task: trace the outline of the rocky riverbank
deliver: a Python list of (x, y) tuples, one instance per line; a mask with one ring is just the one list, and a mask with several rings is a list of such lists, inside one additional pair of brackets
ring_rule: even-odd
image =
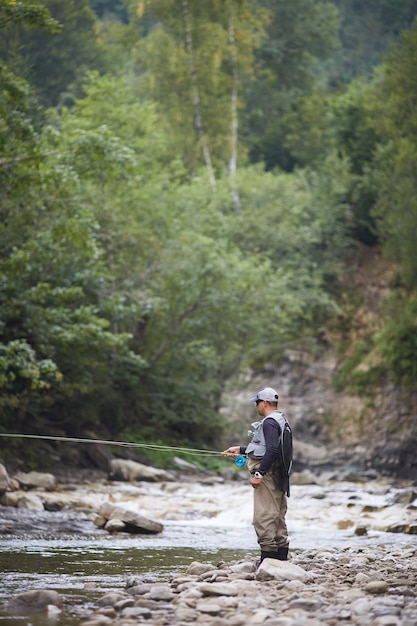
[[(268, 626), (304, 626), (350, 624), (381, 626), (417, 626), (417, 504), (415, 486), (410, 482), (395, 483), (376, 476), (361, 477), (351, 473), (318, 475), (305, 471), (294, 474), (294, 487), (290, 505), (289, 524), (293, 532), (312, 533), (311, 526), (328, 530), (329, 545), (322, 549), (299, 549), (295, 539), (287, 562), (267, 560), (256, 570), (255, 557), (219, 562), (195, 562), (163, 578), (145, 574), (127, 575), (123, 583), (105, 593), (95, 589), (93, 583), (85, 583), (85, 593), (65, 593), (54, 589), (24, 586), (28, 591), (10, 594), (0, 607), (0, 620), (28, 619), (37, 623), (51, 622), (58, 626), (133, 626), (144, 622), (152, 626), (184, 626), (195, 623), (210, 626), (236, 626), (264, 624)], [(180, 522), (198, 514), (210, 519), (230, 514), (251, 517), (247, 502), (251, 497), (245, 472), (232, 479), (217, 475), (191, 475), (171, 473), (150, 475), (153, 470), (129, 463), (117, 466), (118, 474), (93, 473), (68, 476), (22, 472), (9, 476), (5, 468), (1, 476), (0, 534), (6, 539), (21, 536), (47, 537), (74, 534), (114, 537), (143, 531), (138, 526), (132, 530), (132, 510), (147, 518)], [(339, 532), (345, 532), (350, 531), (351, 541), (343, 547), (331, 543)], [(103, 514), (110, 506), (118, 521), (107, 526)], [(380, 543), (367, 541), (376, 532)]]
[(417, 626), (417, 544), (401, 544), (394, 546), (353, 547), (340, 551), (336, 550), (292, 552), (288, 562), (265, 560), (257, 570), (254, 561), (239, 561), (215, 565), (193, 562), (184, 573), (163, 583), (156, 583), (142, 577), (129, 577), (125, 590), (106, 593), (89, 605), (80, 597), (65, 597), (52, 590), (38, 590), (18, 594), (8, 602), (5, 611), (10, 614), (30, 614), (35, 611), (42, 612), (50, 618), (62, 615), (70, 620), (77, 619), (82, 626), (132, 626), (143, 623), (153, 626), (187, 626), (194, 623), (210, 626), (236, 626), (265, 624), (265, 626), (332, 626), (349, 623), (364, 626)]

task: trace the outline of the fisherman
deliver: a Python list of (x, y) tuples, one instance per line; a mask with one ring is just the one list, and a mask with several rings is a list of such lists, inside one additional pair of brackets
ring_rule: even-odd
[[(232, 446), (223, 452), (225, 456), (235, 458), (239, 455), (246, 455), (248, 467), (251, 477), (251, 484), (254, 490), (254, 513), (253, 522), (259, 545), (261, 549), (261, 562), (266, 558), (288, 560), (289, 541), (285, 517), (287, 510), (287, 498), (290, 494), (289, 483), (289, 474), (291, 470), (292, 456), (292, 433), (284, 414), (278, 410), (278, 403), (279, 397), (276, 390), (267, 386), (258, 392), (249, 402), (255, 403), (261, 420), (252, 424), (254, 431), (248, 433), (253, 436), (248, 446)], [(282, 436), (284, 430), (288, 436), (285, 454)]]

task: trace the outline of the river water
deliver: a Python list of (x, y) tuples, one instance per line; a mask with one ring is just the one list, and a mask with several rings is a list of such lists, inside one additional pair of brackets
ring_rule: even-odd
[[(19, 530), (19, 521), (34, 512), (0, 507), (3, 524), (9, 520), (11, 529), (0, 536), (0, 603), (4, 602), (18, 592), (40, 588), (54, 589), (61, 593), (92, 602), (106, 591), (124, 589), (130, 576), (138, 576), (154, 581), (168, 580), (174, 574), (184, 573), (188, 565), (195, 560), (216, 563), (224, 561), (255, 557), (259, 553), (252, 524), (252, 490), (245, 480), (235, 482), (206, 484), (192, 482), (151, 484), (95, 483), (67, 488), (66, 496), (71, 503), (77, 502), (78, 508), (70, 511), (42, 512), (37, 514), (30, 529)], [(287, 518), (292, 550), (325, 549), (331, 548), (344, 549), (354, 544), (385, 543), (417, 543), (417, 535), (385, 531), (391, 525), (416, 521), (417, 500), (413, 501), (411, 486), (382, 480), (359, 484), (329, 480), (323, 477), (318, 485), (293, 485)], [(111, 535), (92, 524), (92, 511), (97, 509), (104, 499), (163, 522), (164, 531), (156, 535)], [(28, 623), (26, 619), (11, 618), (0, 612), (0, 626), (20, 626)], [(359, 536), (356, 532), (359, 526), (367, 528), (366, 534)]]

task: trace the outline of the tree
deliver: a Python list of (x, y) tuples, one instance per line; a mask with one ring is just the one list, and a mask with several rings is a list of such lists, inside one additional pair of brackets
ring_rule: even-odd
[[(29, 30), (23, 26), (20, 18), (7, 23), (0, 45), (0, 56), (15, 73), (25, 78), (34, 87), (41, 102), (46, 106), (54, 106), (63, 100), (71, 101), (77, 91), (87, 69), (103, 69), (103, 60), (96, 38), (97, 19), (90, 8), (87, 0), (68, 0), (64, 2), (57, 0), (44, 0), (43, 5), (37, 4), (39, 15), (53, 15), (46, 24), (51, 26), (48, 30)], [(27, 9), (35, 4), (26, 1), (17, 3), (20, 8), (22, 4)], [(37, 20), (36, 26), (45, 26)], [(7, 7), (11, 3), (3, 1)]]
[(264, 13), (252, 0), (223, 2), (212, 0), (201, 3), (182, 2), (180, 6), (172, 0), (154, 0), (147, 3), (141, 20), (149, 19), (150, 15), (155, 21), (154, 27), (148, 35), (138, 43), (136, 55), (138, 72), (144, 92), (157, 102), (173, 136), (173, 143), (181, 149), (180, 154), (193, 174), (204, 161), (213, 186), (212, 167), (217, 172), (230, 165), (232, 153), (237, 160), (237, 152), (243, 145), (238, 142), (236, 125), (239, 89), (244, 76), (250, 75), (253, 70), (253, 56), (265, 18)]
[(84, 428), (101, 422), (112, 428), (120, 427), (128, 412), (119, 411), (140, 376), (145, 361), (129, 349), (129, 334), (113, 332), (111, 326), (116, 316), (123, 316), (124, 302), (108, 293), (107, 285), (112, 278), (103, 260), (97, 237), (97, 223), (88, 205), (82, 202), (79, 179), (73, 169), (60, 163), (50, 144), (44, 147), (35, 131), (30, 114), (30, 93), (26, 82), (15, 77), (5, 65), (0, 64), (0, 111), (3, 122), (0, 129), (1, 226), (0, 233), (0, 374), (2, 425), (5, 429), (40, 431), (60, 425), (75, 433)]
[(399, 263), (402, 279), (407, 286), (414, 289), (417, 285), (417, 266), (415, 252), (414, 234), (417, 228), (416, 179), (416, 165), (417, 143), (415, 136), (417, 128), (417, 98), (416, 94), (417, 76), (416, 70), (417, 50), (417, 20), (412, 29), (402, 34), (400, 43), (394, 46), (377, 76), (375, 83), (375, 96), (373, 102), (373, 123), (378, 133), (384, 137), (375, 156), (370, 176), (377, 198), (374, 213), (378, 226), (378, 230), (386, 251), (390, 258)]
[(265, 162), (268, 169), (278, 166), (289, 171), (298, 163), (285, 144), (287, 130), (286, 125), (286, 115), (291, 111), (295, 101), (303, 94), (309, 94), (318, 81), (323, 82), (320, 73), (320, 64), (331, 56), (339, 45), (338, 39), (339, 17), (334, 5), (327, 2), (312, 0), (296, 0), (290, 3), (283, 0), (260, 0), (259, 4), (269, 12), (270, 19), (264, 36), (257, 51), (256, 80), (247, 86), (243, 119), (244, 141), (250, 152), (251, 162)]

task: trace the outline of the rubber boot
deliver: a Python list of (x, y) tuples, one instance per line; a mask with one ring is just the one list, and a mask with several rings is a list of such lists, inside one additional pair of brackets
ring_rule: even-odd
[(276, 553), (275, 552), (276, 556), (272, 558), (274, 558), (284, 561), (288, 560), (288, 551), (289, 551), (288, 547), (280, 547)]
[(276, 552), (268, 551), (261, 551), (261, 558), (256, 563), (256, 568), (260, 568), (259, 567), (264, 559), (267, 558), (277, 558), (276, 554), (278, 554)]

